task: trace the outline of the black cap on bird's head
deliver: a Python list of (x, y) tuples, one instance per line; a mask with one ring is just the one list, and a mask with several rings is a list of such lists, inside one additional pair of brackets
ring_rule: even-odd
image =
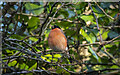
[(52, 29), (58, 28), (61, 29), (59, 26), (55, 25), (51, 27), (53, 28)]

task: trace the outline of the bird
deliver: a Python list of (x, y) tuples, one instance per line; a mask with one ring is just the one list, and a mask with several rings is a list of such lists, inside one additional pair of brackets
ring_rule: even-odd
[(68, 50), (67, 43), (67, 39), (65, 35), (60, 27), (56, 25), (52, 26), (52, 29), (49, 34), (48, 39), (48, 44), (50, 48), (57, 52), (61, 51), (66, 52)]

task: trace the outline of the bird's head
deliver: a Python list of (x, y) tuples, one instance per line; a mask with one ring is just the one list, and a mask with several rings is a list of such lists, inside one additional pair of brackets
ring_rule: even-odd
[(55, 25), (51, 27), (53, 28), (52, 29), (58, 28), (61, 29), (59, 26)]

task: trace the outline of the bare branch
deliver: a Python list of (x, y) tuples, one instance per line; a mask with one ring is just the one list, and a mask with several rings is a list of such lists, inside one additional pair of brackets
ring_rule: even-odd
[(101, 8), (95, 0), (96, 5), (101, 9), (106, 16), (113, 20), (114, 20), (114, 18), (107, 14), (104, 10), (104, 9)]
[[(97, 26), (97, 28), (99, 32), (100, 38), (100, 42), (103, 43), (103, 41), (100, 31), (100, 29), (98, 24), (98, 20), (91, 6), (91, 3), (88, 3), (91, 9), (94, 16), (96, 20)], [(116, 62), (117, 62), (115, 59), (112, 55), (108, 53), (104, 45), (103, 44), (104, 51), (106, 54)]]

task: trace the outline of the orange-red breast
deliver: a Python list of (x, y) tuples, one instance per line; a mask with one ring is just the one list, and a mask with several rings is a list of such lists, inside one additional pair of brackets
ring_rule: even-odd
[(52, 29), (49, 34), (48, 40), (48, 44), (52, 50), (53, 49), (55, 51), (64, 51), (68, 50), (67, 45), (67, 40), (63, 32), (59, 26), (54, 25), (52, 28)]

